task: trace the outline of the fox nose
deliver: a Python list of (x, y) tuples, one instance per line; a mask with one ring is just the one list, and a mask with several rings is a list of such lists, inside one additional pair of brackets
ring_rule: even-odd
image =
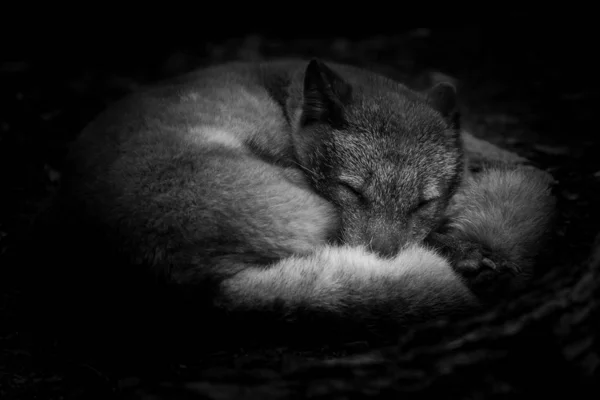
[(369, 246), (372, 251), (376, 253), (380, 256), (386, 258), (390, 258), (397, 255), (402, 245), (402, 240), (394, 235), (387, 235), (381, 234), (372, 238)]

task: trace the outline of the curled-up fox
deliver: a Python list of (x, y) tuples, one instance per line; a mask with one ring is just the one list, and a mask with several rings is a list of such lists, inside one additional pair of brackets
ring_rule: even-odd
[(231, 63), (199, 70), (138, 92), (107, 109), (82, 132), (70, 151), (73, 172), (66, 187), (71, 211), (80, 221), (94, 227), (107, 250), (126, 258), (131, 265), (142, 266), (188, 295), (208, 298), (211, 305), (225, 311), (278, 310), (282, 317), (293, 319), (299, 310), (366, 321), (381, 318), (398, 323), (477, 307), (499, 276), (510, 276), (508, 288), (525, 280), (548, 229), (554, 207), (547, 175), (537, 170), (498, 162), (473, 175), (469, 171), (469, 147), (476, 140), (460, 131), (455, 88), (441, 82), (423, 94), (380, 75), (349, 66), (319, 61), (284, 60), (260, 63)]

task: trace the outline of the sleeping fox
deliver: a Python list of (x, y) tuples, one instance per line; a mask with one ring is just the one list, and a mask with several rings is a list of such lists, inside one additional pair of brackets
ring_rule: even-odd
[[(440, 82), (425, 93), (416, 92), (399, 83), (366, 70), (322, 61), (283, 60), (260, 63), (231, 63), (199, 70), (135, 93), (106, 110), (83, 131), (71, 148), (72, 173), (65, 187), (69, 213), (96, 232), (105, 250), (124, 257), (130, 265), (143, 267), (186, 295), (207, 298), (212, 307), (228, 311), (273, 310), (280, 318), (293, 319), (299, 311), (366, 321), (379, 318), (398, 323), (478, 307), (493, 290), (498, 276), (510, 276), (507, 289), (520, 285), (527, 277), (550, 223), (554, 203), (549, 191), (550, 180), (543, 172), (500, 160), (472, 175), (468, 165), (477, 159), (478, 140), (460, 130), (454, 86)], [(505, 154), (494, 148), (499, 160)]]

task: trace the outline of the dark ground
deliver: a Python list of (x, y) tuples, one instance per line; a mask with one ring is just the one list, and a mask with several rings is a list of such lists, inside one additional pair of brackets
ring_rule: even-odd
[[(0, 212), (0, 399), (105, 398), (116, 394), (136, 398), (199, 398), (335, 398), (355, 398), (403, 392), (406, 397), (441, 395), (471, 398), (560, 394), (582, 398), (586, 390), (597, 390), (599, 358), (597, 329), (600, 254), (587, 263), (600, 220), (597, 205), (600, 198), (600, 141), (595, 120), (600, 104), (589, 31), (536, 29), (513, 26), (509, 29), (413, 29), (394, 34), (336, 36), (302, 39), (272, 35), (213, 40), (194, 45), (142, 47), (130, 42), (62, 57), (72, 49), (59, 48), (54, 57), (38, 55), (1, 63), (0, 170), (2, 192)], [(22, 246), (41, 212), (46, 209), (57, 189), (66, 145), (106, 104), (145, 83), (215, 62), (237, 59), (254, 60), (280, 56), (320, 57), (369, 67), (423, 88), (434, 73), (442, 73), (458, 80), (465, 127), (478, 136), (524, 155), (555, 176), (560, 218), (556, 230), (556, 254), (529, 293), (480, 317), (418, 326), (401, 337), (399, 349), (364, 341), (298, 349), (286, 347), (216, 351), (198, 360), (172, 361), (151, 374), (105, 369), (91, 359), (66, 354), (56, 340), (32, 331), (24, 305), (30, 268), (22, 262)], [(311, 361), (375, 350), (371, 363), (337, 366), (305, 367)]]

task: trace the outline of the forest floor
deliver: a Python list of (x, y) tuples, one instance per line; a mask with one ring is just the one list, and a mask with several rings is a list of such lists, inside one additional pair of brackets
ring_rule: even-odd
[[(515, 31), (504, 35), (484, 30), (434, 30), (420, 29), (395, 35), (353, 39), (282, 39), (254, 36), (174, 49), (168, 53), (100, 65), (90, 60), (66, 64), (22, 60), (0, 64), (0, 78), (2, 113), (0, 119), (0, 180), (1, 184), (0, 233), (0, 399), (33, 398), (100, 398), (137, 387), (142, 379), (136, 375), (116, 376), (91, 364), (73, 363), (61, 356), (51, 343), (39, 343), (32, 332), (22, 329), (22, 280), (16, 280), (19, 255), (14, 253), (17, 243), (27, 237), (37, 217), (50, 204), (59, 184), (66, 146), (94, 116), (108, 104), (144, 84), (209, 64), (230, 60), (260, 60), (278, 57), (318, 57), (368, 67), (422, 89), (434, 78), (445, 76), (458, 82), (465, 128), (479, 137), (524, 156), (554, 175), (560, 215), (557, 230), (561, 251), (557, 253), (557, 266), (582, 261), (587, 255), (594, 236), (598, 232), (600, 189), (600, 142), (596, 121), (600, 96), (593, 78), (595, 74), (572, 43), (579, 40), (573, 32), (570, 36)], [(195, 369), (201, 371), (212, 365), (226, 365), (237, 368), (260, 364), (273, 368), (287, 368), (299, 358), (314, 359), (371, 349), (370, 342), (342, 344), (339, 349), (314, 349), (305, 353), (288, 354), (285, 348), (253, 353), (240, 349), (234, 353), (219, 353), (198, 363), (172, 366), (169, 374), (193, 378)]]

